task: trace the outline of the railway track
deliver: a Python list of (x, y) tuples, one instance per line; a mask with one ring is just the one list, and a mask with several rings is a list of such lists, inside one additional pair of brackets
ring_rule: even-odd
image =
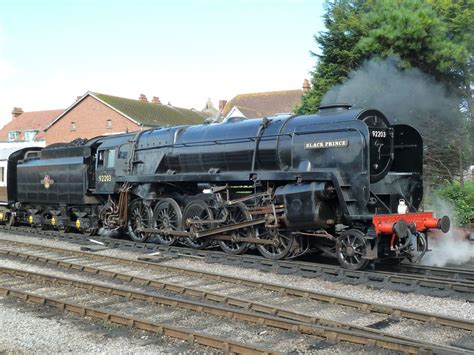
[[(344, 322), (318, 317), (276, 306), (221, 294), (179, 284), (110, 270), (110, 265), (131, 267), (141, 275), (145, 270), (153, 269), (161, 274), (165, 272), (189, 276), (196, 281), (196, 277), (246, 287), (252, 287), (258, 290), (262, 289), (299, 300), (303, 297), (306, 302), (314, 301), (361, 310), (365, 313), (384, 314), (388, 317), (374, 324), (390, 323), (402, 318), (420, 321), (423, 327), (434, 323), (452, 328), (470, 331), (474, 330), (474, 323), (452, 318), (400, 309), (323, 294), (287, 287), (228, 277), (223, 277), (219, 275), (169, 267), (157, 264), (100, 255), (86, 252), (68, 251), (58, 248), (40, 247), (24, 243), (0, 242), (2, 255), (64, 268), (71, 270), (77, 270), (133, 284), (171, 292), (181, 296), (187, 296), (241, 310), (240, 316), (249, 321), (249, 312), (255, 313), (253, 321), (258, 324), (267, 324), (282, 329), (293, 330), (297, 329), (300, 333), (315, 335), (326, 338), (352, 342), (360, 344), (360, 338), (365, 343), (374, 344), (391, 350), (413, 351), (414, 347), (431, 349), (435, 351), (446, 351), (445, 345), (440, 344), (429, 347), (423, 342), (409, 345), (413, 340), (405, 337), (394, 337), (373, 328), (353, 325)], [(176, 306), (206, 309), (202, 304), (184, 305), (168, 299), (163, 302), (171, 302)], [(109, 268), (99, 267), (97, 263), (108, 264)], [(6, 244), (15, 245), (17, 249), (7, 247)], [(448, 351), (457, 351), (457, 348), (449, 347)], [(28, 250), (28, 252), (18, 251), (18, 249)], [(234, 315), (233, 319), (240, 319)], [(218, 312), (224, 312), (221, 308)], [(342, 334), (337, 330), (343, 330)]]
[(207, 262), (222, 263), (284, 274), (293, 274), (311, 278), (320, 278), (330, 281), (339, 281), (352, 284), (364, 284), (371, 287), (389, 289), (397, 291), (412, 292), (442, 297), (451, 296), (459, 297), (474, 303), (474, 271), (458, 269), (427, 267), (403, 264), (398, 271), (374, 270), (357, 271), (344, 269), (336, 265), (321, 264), (296, 260), (270, 260), (258, 256), (245, 254), (236, 256), (213, 250), (198, 250), (189, 248), (173, 246), (163, 246), (152, 243), (137, 243), (127, 240), (96, 236), (92, 238), (79, 234), (37, 230), (29, 227), (16, 227), (0, 226), (0, 231), (26, 235), (37, 235), (42, 237), (62, 239), (81, 244), (90, 244), (91, 239), (106, 247), (132, 250), (144, 253), (158, 252), (172, 256), (182, 255), (201, 258)]
[[(98, 293), (106, 294), (109, 306), (122, 303), (124, 298), (131, 301), (139, 300), (148, 302), (150, 297), (144, 297), (144, 295), (106, 286), (99, 284), (81, 282), (69, 279), (8, 268), (0, 268), (0, 291), (3, 296), (18, 299), (23, 301), (56, 308), (60, 310), (83, 316), (107, 321), (121, 325), (134, 327), (138, 329), (182, 339), (201, 345), (223, 350), (227, 352), (258, 354), (271, 354), (276, 352), (268, 348), (254, 346), (194, 331), (190, 329), (170, 325), (165, 322), (159, 322), (147, 319), (144, 317), (140, 318), (129, 312), (113, 311), (111, 307), (96, 304), (96, 297)], [(31, 292), (23, 290), (24, 288), (37, 290)], [(95, 292), (90, 300), (86, 296), (91, 296), (90, 292)], [(56, 297), (47, 295), (56, 293)]]
[(446, 267), (438, 267), (421, 265), (405, 264), (401, 264), (399, 268), (402, 272), (409, 274), (427, 276), (427, 277), (445, 279), (451, 279), (465, 281), (470, 282), (474, 282), (474, 270), (464, 269), (460, 268)]
[[(356, 328), (343, 329), (287, 320), (280, 318), (225, 308), (204, 303), (186, 301), (179, 298), (165, 297), (102, 284), (9, 268), (0, 267), (0, 289), (5, 296), (36, 303), (50, 305), (60, 309), (64, 308), (74, 313), (90, 316), (128, 326), (134, 326), (140, 329), (156, 331), (166, 335), (172, 335), (172, 331), (191, 337), (200, 344), (241, 353), (273, 353), (279, 346), (282, 331), (317, 337), (312, 342), (320, 337), (357, 344), (371, 344), (387, 349), (416, 353), (422, 351), (461, 353), (464, 351), (454, 347), (431, 344), (414, 340), (380, 334), (376, 331), (366, 331)], [(213, 324), (213, 331), (224, 326), (223, 318), (230, 320), (232, 327), (239, 328), (239, 322), (247, 322), (256, 324), (261, 328), (269, 327), (278, 329), (274, 337), (266, 337), (266, 348), (258, 344), (246, 345), (240, 342), (201, 333), (181, 327), (171, 327), (165, 323), (149, 319), (146, 314), (156, 314), (164, 307), (173, 313), (176, 308), (181, 308), (199, 315), (205, 314), (207, 325)], [(292, 336), (291, 341), (302, 341), (300, 336)], [(246, 337), (248, 344), (256, 340)], [(22, 290), (25, 289), (37, 288), (32, 292)], [(182, 318), (189, 318), (189, 312)], [(198, 316), (200, 322), (205, 319)], [(164, 331), (159, 328), (168, 330), (168, 334)], [(52, 298), (49, 294), (57, 295)], [(104, 299), (97, 296), (104, 295)], [(269, 340), (273, 340), (269, 346)]]

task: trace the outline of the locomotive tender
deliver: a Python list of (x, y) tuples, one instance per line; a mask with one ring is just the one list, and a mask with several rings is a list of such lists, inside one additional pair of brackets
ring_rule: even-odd
[(343, 267), (362, 270), (373, 260), (406, 258), (412, 261), (419, 260), (428, 249), (427, 232), (430, 228), (449, 230), (449, 218), (436, 219), (431, 212), (417, 212), (423, 194), (422, 177), (423, 143), (417, 129), (407, 125), (391, 125), (382, 112), (372, 109), (356, 109), (343, 105), (323, 106), (318, 114), (305, 116), (287, 115), (261, 119), (245, 119), (233, 118), (221, 123), (187, 126), (167, 127), (52, 145), (42, 149), (23, 149), (9, 156), (8, 195), (10, 211), (0, 214), (11, 223), (27, 223), (31, 225), (61, 229), (74, 228), (92, 234), (102, 229), (127, 231), (132, 240), (142, 242), (150, 238), (164, 245), (183, 243), (193, 248), (203, 248), (216, 243), (227, 253), (239, 255), (254, 247), (267, 258), (277, 259), (297, 256), (307, 252), (323, 252), (335, 256)]

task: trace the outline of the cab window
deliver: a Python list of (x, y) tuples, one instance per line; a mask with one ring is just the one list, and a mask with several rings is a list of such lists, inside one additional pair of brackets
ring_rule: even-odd
[(97, 167), (100, 168), (114, 168), (115, 166), (115, 155), (116, 151), (115, 149), (111, 149), (109, 150), (102, 150), (98, 152), (97, 161)]
[(124, 144), (119, 147), (118, 158), (119, 159), (127, 159), (128, 156), (129, 144)]
[(106, 167), (109, 168), (114, 168), (115, 166), (115, 149), (109, 149), (108, 152), (106, 162)]
[(105, 161), (104, 157), (105, 155), (105, 151), (102, 150), (98, 152), (97, 163), (97, 167), (103, 167), (104, 165), (104, 161)]

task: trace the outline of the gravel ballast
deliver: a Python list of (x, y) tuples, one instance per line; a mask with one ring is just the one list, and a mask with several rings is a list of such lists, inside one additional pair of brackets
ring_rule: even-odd
[[(162, 262), (160, 264), (201, 271), (209, 272), (305, 289), (312, 291), (333, 294), (364, 301), (376, 302), (382, 304), (395, 307), (399, 307), (469, 320), (474, 320), (474, 304), (463, 300), (452, 298), (444, 298), (379, 289), (372, 289), (363, 285), (349, 285), (339, 282), (331, 282), (316, 278), (310, 279), (292, 275), (285, 275), (263, 272), (258, 270), (220, 264), (209, 263), (195, 258), (181, 257)], [(57, 348), (51, 349), (43, 348), (42, 341), (43, 336), (48, 340), (48, 334), (42, 334), (40, 325), (38, 329), (38, 342), (30, 347), (27, 342), (23, 343), (21, 339), (29, 339), (31, 331), (27, 330), (25, 336), (17, 329), (22, 329), (21, 323), (24, 319), (20, 316), (18, 320), (19, 324), (16, 328), (20, 338), (16, 343), (13, 338), (10, 342), (4, 341), (10, 335), (0, 330), (0, 351), (21, 352), (30, 351), (41, 352), (52, 351), (57, 352)], [(73, 249), (78, 250), (80, 245), (62, 241), (10, 234), (0, 233), (0, 239), (29, 242), (41, 245)], [(149, 352), (146, 341), (137, 340), (140, 345), (132, 344), (134, 349), (128, 350), (121, 345), (117, 336), (117, 344), (113, 343), (108, 344), (101, 348), (100, 341), (97, 346), (81, 352), (113, 352), (116, 348), (122, 352)], [(446, 331), (440, 327), (426, 327), (426, 331), (417, 338), (426, 341), (435, 338), (448, 342), (457, 338), (457, 332)], [(171, 347), (167, 347), (167, 342), (160, 344), (153, 343), (152, 352), (176, 352), (177, 347), (186, 352), (194, 350), (188, 343), (177, 341), (172, 342)], [(348, 321), (351, 316), (343, 311), (338, 314), (330, 310), (312, 308), (307, 305), (307, 314), (318, 314), (323, 317), (326, 315), (330, 318)], [(388, 333), (404, 335), (410, 337), (416, 329), (416, 323), (412, 328), (402, 324), (396, 323), (383, 330)], [(106, 255), (136, 259), (144, 254), (131, 251), (114, 249), (108, 249), (95, 253)], [(220, 289), (214, 284), (204, 285), (194, 281), (194, 287), (212, 290), (219, 293), (239, 296), (239, 288), (226, 289), (225, 287)], [(366, 325), (381, 320), (380, 315), (367, 315), (359, 319), (355, 318), (350, 321), (354, 324)], [(340, 353), (345, 351), (355, 351), (354, 347), (348, 344), (339, 344), (323, 350), (328, 353)], [(0, 299), (0, 318), (3, 326), (3, 320), (9, 312), (10, 307), (7, 301)], [(13, 260), (0, 259), (0, 265), (10, 267), (20, 268), (27, 263)], [(72, 337), (79, 343), (85, 342), (88, 335), (87, 329), (78, 328), (85, 334)], [(285, 297), (274, 297), (268, 303), (285, 305)], [(304, 340), (301, 345), (294, 348), (300, 351), (313, 351)], [(14, 308), (9, 320), (14, 322), (18, 314), (24, 314)], [(71, 350), (64, 345), (64, 352), (80, 352), (72, 342)], [(66, 277), (71, 277), (70, 272), (56, 270), (54, 274), (61, 274)], [(306, 306), (302, 304), (295, 304), (299, 310), (304, 311)], [(38, 267), (37, 271), (46, 273), (48, 267)], [(180, 276), (169, 279), (163, 275), (167, 281), (172, 280), (178, 283)], [(187, 281), (183, 277), (183, 284), (193, 284), (193, 282)], [(86, 280), (89, 278), (85, 275), (78, 278)], [(77, 324), (73, 322), (69, 326), (73, 327)], [(39, 317), (38, 322), (46, 319)], [(62, 326), (63, 320), (57, 322)], [(128, 272), (125, 266), (123, 272)], [(113, 338), (107, 338), (108, 342)], [(261, 301), (266, 302), (264, 297)], [(370, 352), (370, 349), (363, 349)], [(241, 291), (245, 292), (245, 287)], [(73, 333), (75, 328), (71, 328)]]
[(167, 337), (152, 334), (93, 320), (60, 313), (51, 309), (42, 309), (38, 306), (31, 305), (5, 298), (0, 296), (0, 317), (1, 321), (0, 342), (0, 353), (74, 353), (78, 354), (95, 353), (125, 354), (130, 353), (148, 353), (179, 352), (194, 353), (211, 352), (209, 348), (192, 346), (186, 342)]

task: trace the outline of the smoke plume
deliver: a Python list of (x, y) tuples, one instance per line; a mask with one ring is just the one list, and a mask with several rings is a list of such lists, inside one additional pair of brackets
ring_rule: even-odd
[(398, 61), (393, 58), (382, 59), (372, 59), (366, 62), (358, 69), (350, 73), (348, 78), (344, 83), (335, 86), (322, 98), (322, 104), (341, 103), (348, 103), (358, 107), (367, 107), (376, 108), (382, 111), (392, 123), (405, 123), (414, 125), (418, 129), (423, 128), (423, 120), (430, 120), (434, 117), (439, 117), (448, 122), (453, 115), (453, 109), (457, 110), (459, 106), (459, 99), (449, 93), (445, 87), (426, 74), (415, 68), (401, 70), (397, 67)]

